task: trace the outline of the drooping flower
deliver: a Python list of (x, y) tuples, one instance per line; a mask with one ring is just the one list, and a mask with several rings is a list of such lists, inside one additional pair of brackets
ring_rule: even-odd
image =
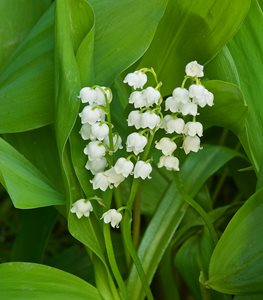
[(149, 107), (155, 104), (158, 104), (158, 102), (161, 97), (161, 96), (160, 92), (156, 89), (152, 87), (147, 87), (146, 89), (142, 91), (142, 96), (144, 97), (146, 105), (144, 106)]
[(106, 149), (104, 145), (99, 141), (91, 141), (84, 149), (84, 154), (88, 155), (89, 160), (91, 160), (91, 161), (105, 156), (106, 152)]
[(100, 105), (105, 106), (106, 104), (106, 96), (109, 102), (110, 98), (110, 92), (109, 90), (102, 86), (103, 87), (97, 87), (95, 88), (96, 94), (96, 105)]
[(161, 156), (158, 164), (158, 168), (164, 167), (168, 170), (180, 171), (179, 170), (179, 161), (177, 157), (172, 156), (168, 155), (170, 156)]
[(120, 174), (126, 178), (132, 173), (134, 166), (134, 165), (130, 160), (123, 157), (120, 157), (116, 162), (114, 166), (114, 168), (117, 174)]
[(190, 153), (191, 151), (193, 152), (197, 152), (201, 149), (200, 144), (200, 138), (196, 136), (192, 137), (193, 136), (186, 136), (184, 139), (183, 144), (182, 146), (186, 154)]
[(103, 219), (104, 223), (108, 224), (110, 223), (113, 228), (119, 228), (119, 223), (121, 222), (122, 218), (122, 214), (120, 213), (115, 209), (110, 209), (102, 215), (101, 219)]
[(185, 104), (189, 102), (190, 101), (189, 94), (188, 90), (184, 88), (178, 87), (174, 89), (172, 94), (174, 99), (180, 103)]
[(95, 90), (89, 87), (85, 87), (81, 89), (80, 92), (79, 98), (80, 98), (82, 103), (89, 103), (91, 105), (95, 104), (97, 96), (97, 94)]
[(185, 123), (183, 119), (181, 118), (175, 118), (177, 119), (171, 118), (173, 119), (168, 120), (165, 127), (166, 132), (170, 134), (176, 132), (174, 133), (181, 134), (183, 131)]
[[(113, 150), (115, 153), (118, 149), (122, 149), (123, 148), (122, 144), (122, 140), (119, 134), (115, 132), (113, 134)], [(108, 146), (110, 146), (109, 137), (110, 136), (106, 136), (104, 140), (104, 143)]]
[(136, 129), (140, 129), (141, 127), (141, 118), (142, 114), (141, 112), (137, 110), (134, 110), (129, 113), (127, 121), (128, 121), (128, 126), (135, 126)]
[(135, 91), (131, 93), (129, 99), (129, 103), (134, 105), (135, 108), (142, 108), (146, 106), (147, 105), (146, 100), (141, 91)]
[(199, 62), (195, 61), (191, 61), (193, 62), (188, 63), (185, 68), (185, 72), (187, 76), (196, 77), (203, 77), (204, 75), (203, 68), (205, 68), (201, 65), (197, 63)]
[(144, 179), (149, 178), (149, 179), (151, 178), (150, 175), (152, 171), (152, 167), (151, 164), (140, 160), (136, 162), (134, 169), (134, 178), (140, 178)]
[(146, 147), (147, 142), (147, 138), (141, 134), (140, 134), (136, 132), (129, 134), (127, 138), (126, 144), (126, 148), (127, 152), (132, 152), (136, 155), (137, 155), (141, 152), (143, 152), (145, 145)]
[(105, 116), (102, 110), (96, 107), (95, 107), (88, 105), (89, 106), (85, 106), (82, 111), (79, 115), (81, 118), (81, 123), (83, 124), (87, 123), (91, 125), (92, 125), (99, 121), (103, 121), (105, 117)]
[(199, 122), (187, 122), (185, 125), (183, 132), (185, 134), (193, 137), (197, 135), (200, 137), (203, 135), (203, 127), (201, 123)]
[(170, 155), (176, 150), (177, 146), (175, 142), (174, 142), (170, 139), (166, 137), (164, 137), (156, 143), (155, 148), (162, 151), (162, 152), (165, 156)]
[(123, 82), (127, 84), (135, 89), (141, 88), (141, 90), (147, 81), (147, 75), (144, 73), (140, 71), (135, 71), (135, 72), (127, 74)]
[(182, 105), (181, 108), (181, 112), (183, 116), (190, 115), (194, 116), (198, 115), (198, 108), (196, 103), (189, 102), (187, 103)]
[(150, 111), (145, 111), (147, 112), (142, 113), (141, 118), (141, 127), (144, 128), (148, 128), (153, 129), (159, 126), (161, 121), (160, 116)]
[(103, 172), (105, 169), (107, 165), (107, 161), (105, 157), (101, 157), (93, 160), (88, 160), (85, 166), (86, 169), (91, 171), (91, 172), (94, 176), (96, 173)]
[(109, 127), (108, 125), (104, 123), (96, 122), (95, 124), (91, 125), (91, 135), (92, 137), (101, 141), (105, 139), (105, 137), (109, 135)]
[(166, 112), (168, 110), (174, 113), (180, 112), (182, 104), (182, 103), (178, 101), (173, 97), (168, 97), (165, 102), (165, 108)]
[(71, 213), (75, 213), (78, 219), (80, 219), (82, 216), (89, 217), (91, 211), (92, 213), (93, 209), (91, 202), (86, 200), (87, 199), (80, 199), (78, 200), (72, 204), (72, 206), (70, 210)]
[(109, 169), (104, 172), (104, 173), (108, 178), (108, 180), (110, 184), (110, 188), (114, 187), (118, 187), (119, 184), (125, 180), (125, 177), (121, 174), (119, 174), (116, 172), (114, 167), (113, 167)]
[(87, 140), (92, 138), (91, 135), (91, 125), (87, 123), (86, 123), (84, 124), (83, 124), (79, 132), (83, 140)]
[(105, 175), (105, 172), (100, 172), (96, 174), (95, 174), (94, 178), (90, 181), (92, 183), (94, 191), (95, 189), (99, 189), (105, 192), (110, 185), (110, 183), (108, 179), (108, 176)]

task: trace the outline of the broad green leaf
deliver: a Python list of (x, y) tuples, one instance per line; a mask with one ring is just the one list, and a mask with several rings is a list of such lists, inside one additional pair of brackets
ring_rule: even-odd
[(206, 126), (219, 126), (227, 128), (231, 130), (236, 134), (237, 134), (244, 129), (245, 121), (247, 114), (247, 108), (244, 102), (242, 94), (238, 86), (233, 84), (221, 81), (214, 81), (208, 81), (204, 83), (207, 89), (213, 93), (215, 98), (213, 107), (206, 107), (200, 111), (200, 117), (198, 117), (199, 121), (203, 123)]
[(42, 262), (43, 256), (48, 240), (51, 231), (54, 225), (57, 218), (57, 212), (55, 208), (51, 207), (44, 207), (46, 208), (31, 209), (22, 211), (21, 226), (15, 240), (13, 244), (11, 255), (11, 261)]
[(8, 1), (1, 1), (0, 4), (0, 46), (0, 69), (6, 62), (10, 55), (18, 44), (19, 44), (31, 29), (51, 3), (51, 0), (42, 0), (38, 1), (30, 0), (10, 0)]
[(45, 175), (52, 183), (55, 186), (60, 190), (63, 191), (63, 179), (62, 177), (57, 148), (55, 137), (54, 130), (51, 126), (46, 126), (38, 129), (25, 132), (6, 134), (2, 137), (23, 155), (27, 159)]
[(262, 200), (263, 194), (263, 190), (261, 189), (249, 198), (243, 206), (235, 215), (230, 222), (219, 241), (214, 251), (210, 261), (208, 285), (215, 290), (225, 293), (239, 295), (244, 295), (262, 293), (263, 289), (262, 285), (263, 279), (263, 249), (262, 234), (263, 222), (262, 218), (263, 210), (263, 204)]
[(234, 297), (234, 300), (262, 300), (263, 298), (263, 294), (258, 294), (260, 295), (256, 295), (242, 296), (238, 296)]
[(0, 265), (0, 274), (1, 278), (0, 285), (0, 299), (21, 300), (33, 300), (37, 299), (42, 300), (68, 300), (72, 299), (77, 300), (85, 300), (83, 299), (97, 300), (102, 299), (96, 288), (83, 280), (69, 273), (48, 266), (30, 263), (5, 263)]
[(95, 25), (96, 30), (95, 41), (94, 61), (95, 77), (95, 83), (101, 85), (107, 85), (111, 83), (115, 77), (140, 58), (147, 49), (153, 37), (159, 22), (164, 12), (166, 6), (167, 0), (146, 0), (134, 1), (124, 0), (120, 1), (110, 0), (89, 0), (96, 16)]
[(53, 27), (54, 7), (52, 5), (34, 27), (30, 33), (20, 46), (16, 50), (10, 59), (10, 61), (0, 75), (0, 133), (19, 132), (37, 128), (53, 122), (54, 99), (53, 78)]
[[(150, 283), (158, 265), (175, 232), (186, 212), (188, 205), (183, 198), (184, 197), (181, 189), (174, 180), (170, 185), (167, 191), (159, 205), (148, 226), (138, 249), (138, 254), (143, 266), (146, 276)], [(188, 156), (178, 175), (184, 184), (184, 191), (191, 196), (195, 196), (195, 195), (209, 177), (227, 162), (236, 156), (237, 152), (221, 147), (209, 146), (200, 151), (192, 155)], [(143, 299), (143, 289), (135, 268), (133, 267), (128, 279), (128, 289), (135, 299)], [(201, 160), (203, 164), (199, 164)]]
[(262, 39), (263, 27), (262, 23), (263, 15), (262, 11), (256, 0), (253, 0), (248, 14), (238, 33), (235, 36), (227, 45), (223, 52), (220, 56), (224, 55), (223, 63), (220, 62), (221, 58), (216, 57), (215, 60), (216, 61), (209, 71), (209, 77), (218, 78), (222, 80), (230, 80), (231, 77), (237, 79), (244, 96), (244, 99), (248, 107), (248, 113), (245, 128), (239, 135), (240, 140), (257, 174), (258, 174), (262, 165), (262, 141), (261, 137), (258, 133), (261, 129), (263, 125), (263, 114), (261, 96), (263, 92), (262, 85), (263, 87), (261, 72), (263, 65), (261, 58), (263, 49), (263, 43)]
[(20, 208), (34, 208), (55, 205), (61, 205), (65, 203), (63, 195), (56, 191), (48, 179), (25, 158), (10, 145), (2, 139), (0, 139), (0, 171), (2, 182), (8, 192), (15, 207)]
[(218, 1), (214, 0), (197, 0), (199, 1), (185, 0), (183, 1), (177, 0), (175, 1), (169, 1), (165, 14), (160, 23), (151, 46), (142, 60), (140, 64), (141, 67), (152, 66), (164, 83), (163, 90), (166, 95), (170, 93), (175, 88), (175, 84), (179, 84), (183, 78), (185, 65), (192, 60), (196, 60), (203, 64), (207, 62), (213, 58), (236, 32), (247, 13), (250, 5), (250, 0), (241, 1), (235, 0), (230, 2), (227, 0)]

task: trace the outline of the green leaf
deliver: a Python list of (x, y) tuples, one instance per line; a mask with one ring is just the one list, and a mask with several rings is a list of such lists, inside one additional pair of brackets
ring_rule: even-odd
[(140, 64), (141, 67), (150, 66), (154, 67), (161, 81), (165, 83), (163, 87), (164, 94), (170, 94), (175, 87), (175, 84), (179, 84), (183, 78), (185, 65), (192, 60), (196, 60), (203, 64), (212, 59), (236, 32), (247, 13), (250, 5), (250, 0), (241, 1), (235, 0), (230, 2), (227, 0), (218, 1), (214, 0), (196, 0), (198, 1), (186, 0), (183, 1), (178, 0), (174, 1), (169, 1), (165, 14), (159, 25), (153, 41), (149, 49)]
[[(143, 266), (147, 278), (150, 283), (159, 263), (175, 232), (182, 220), (188, 207), (187, 203), (183, 200), (184, 194), (179, 188), (177, 183), (174, 180), (170, 185), (151, 220), (149, 225), (146, 230), (138, 250), (138, 254)], [(192, 196), (196, 194), (208, 178), (228, 161), (237, 155), (236, 152), (223, 147), (207, 146), (203, 150), (191, 155), (189, 155), (181, 169), (180, 176), (183, 183), (185, 192)], [(143, 299), (143, 289), (135, 268), (133, 267), (128, 279), (128, 289), (135, 299)], [(203, 163), (199, 164), (201, 160)]]
[(263, 48), (262, 33), (263, 35), (263, 24), (262, 26), (263, 15), (262, 11), (257, 1), (253, 0), (248, 14), (238, 33), (235, 36), (228, 44), (224, 52), (219, 55), (224, 57), (223, 61), (228, 61), (225, 63), (220, 63), (221, 58), (216, 57), (214, 65), (209, 73), (209, 77), (218, 78), (222, 80), (228, 80), (232, 77), (237, 78), (245, 100), (248, 107), (248, 113), (244, 130), (239, 133), (239, 138), (257, 174), (258, 174), (263, 164), (262, 157), (262, 147), (263, 149), (262, 139), (258, 131), (263, 125), (263, 113), (261, 97), (263, 92), (263, 83), (261, 73), (263, 67), (263, 63), (261, 59)]
[(52, 122), (54, 118), (54, 102), (53, 75), (53, 29), (54, 7), (50, 6), (48, 10), (38, 22), (24, 41), (15, 51), (6, 67), (1, 74), (0, 79), (0, 101), (1, 105), (0, 114), (0, 133), (19, 132), (41, 127)]
[(262, 200), (263, 194), (263, 189), (261, 189), (250, 197), (242, 207), (235, 215), (230, 222), (219, 241), (215, 249), (211, 258), (209, 270), (209, 278), (208, 285), (215, 290), (225, 293), (240, 295), (254, 294), (263, 292), (262, 281), (263, 283), (263, 249), (262, 234), (263, 222), (262, 218), (263, 210), (263, 204)]
[(213, 107), (206, 107), (201, 110), (200, 117), (198, 117), (200, 122), (204, 123), (204, 126), (219, 126), (227, 128), (231, 130), (236, 134), (237, 134), (244, 129), (247, 112), (247, 108), (244, 102), (242, 94), (238, 86), (227, 82), (212, 80), (214, 81), (208, 81), (204, 83), (207, 89), (213, 93), (215, 98)]
[(57, 269), (43, 265), (28, 263), (5, 263), (0, 265), (0, 273), (1, 277), (0, 288), (0, 299), (21, 300), (33, 300), (37, 299), (42, 300), (48, 300), (52, 299), (57, 300), (68, 300), (72, 299), (81, 300), (87, 299), (94, 300), (102, 299), (96, 288), (83, 280), (73, 275)]
[(40, 17), (50, 4), (52, 0), (41, 0), (37, 1), (31, 0), (13, 0), (9, 1), (0, 1), (0, 26), (1, 30), (0, 35), (0, 69), (6, 62), (15, 48), (23, 39), (31, 29), (33, 25), (37, 22)]
[(34, 208), (53, 205), (60, 205), (64, 204), (64, 197), (57, 191), (54, 188), (47, 178), (26, 159), (10, 145), (2, 139), (0, 137), (0, 172), (2, 183), (6, 188), (15, 207), (20, 208)]
[(100, 85), (102, 84), (107, 85), (111, 83), (115, 77), (140, 58), (147, 49), (153, 37), (159, 22), (164, 12), (166, 6), (167, 0), (153, 0), (149, 1), (145, 0), (135, 1), (124, 0), (120, 1), (110, 0), (88, 0), (93, 8), (96, 18), (95, 25), (96, 29), (94, 58), (95, 76), (95, 83)]

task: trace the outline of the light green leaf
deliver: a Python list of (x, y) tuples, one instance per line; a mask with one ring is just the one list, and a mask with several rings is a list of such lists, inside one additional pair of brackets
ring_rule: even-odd
[(95, 76), (95, 83), (101, 85), (107, 85), (111, 83), (115, 77), (140, 58), (147, 49), (152, 39), (158, 24), (164, 12), (166, 6), (167, 0), (146, 0), (134, 1), (124, 0), (120, 1), (110, 0), (88, 0), (93, 8), (96, 18), (95, 25), (96, 29), (94, 58)]
[(219, 241), (214, 251), (210, 261), (208, 285), (215, 290), (225, 293), (239, 295), (244, 295), (262, 293), (263, 289), (262, 285), (263, 279), (263, 248), (262, 235), (263, 221), (262, 217), (263, 211), (263, 189), (261, 189), (250, 197), (240, 210), (234, 216), (227, 227)]
[(0, 299), (18, 300), (16, 299), (23, 300), (70, 300), (72, 299), (77, 300), (97, 300), (102, 299), (96, 288), (83, 280), (69, 273), (50, 267), (44, 265), (29, 263), (20, 263), (8, 263), (0, 264), (0, 274), (1, 278), (0, 285)]
[(10, 61), (0, 75), (0, 133), (20, 132), (40, 127), (53, 122), (54, 100), (53, 77), (53, 27), (54, 7), (52, 5), (35, 26), (27, 37), (14, 53), (10, 59)]
[(169, 1), (164, 17), (160, 23), (151, 46), (142, 60), (140, 64), (141, 67), (152, 66), (164, 83), (163, 90), (166, 95), (170, 93), (175, 88), (175, 84), (180, 84), (183, 78), (185, 65), (192, 60), (196, 60), (203, 64), (207, 62), (214, 57), (225, 44), (236, 32), (247, 13), (250, 5), (250, 0), (241, 1), (237, 0), (232, 1), (224, 0), (219, 1), (213, 0), (196, 0), (198, 1), (186, 0), (182, 1), (178, 0)]
[(2, 183), (6, 188), (15, 207), (20, 208), (34, 208), (53, 205), (62, 205), (66, 199), (57, 191), (54, 188), (47, 178), (26, 159), (10, 145), (2, 139), (0, 139), (0, 171)]
[(0, 4), (0, 69), (7, 61), (11, 54), (15, 48), (23, 39), (28, 33), (46, 9), (47, 9), (51, 2), (51, 0), (41, 0), (37, 1), (31, 0), (11, 0), (7, 1), (1, 1)]
[(236, 134), (243, 130), (244, 130), (245, 122), (247, 114), (247, 108), (244, 101), (243, 96), (238, 86), (231, 83), (220, 81), (213, 80), (213, 81), (204, 82), (205, 87), (214, 94), (215, 99), (213, 107), (206, 107), (200, 111), (200, 117), (198, 117), (199, 121), (203, 123), (206, 126), (219, 126), (227, 128), (231, 130)]

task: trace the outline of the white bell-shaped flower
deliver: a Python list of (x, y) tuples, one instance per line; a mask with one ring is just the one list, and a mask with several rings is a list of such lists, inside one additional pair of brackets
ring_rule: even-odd
[(127, 152), (132, 152), (136, 155), (137, 155), (142, 152), (143, 152), (145, 145), (146, 147), (147, 142), (147, 138), (141, 134), (140, 134), (136, 132), (129, 134), (127, 138), (126, 144), (126, 148)]
[(161, 122), (160, 116), (150, 111), (145, 111), (147, 112), (142, 113), (141, 118), (141, 127), (144, 128), (148, 128), (153, 129), (159, 126)]
[(197, 135), (200, 137), (203, 135), (203, 125), (199, 122), (187, 122), (185, 125), (183, 132), (185, 134), (193, 137)]
[(140, 178), (144, 179), (148, 178), (151, 179), (150, 175), (152, 171), (152, 167), (151, 164), (140, 160), (136, 162), (134, 169), (134, 178)]
[(172, 94), (174, 99), (179, 103), (185, 104), (189, 102), (190, 101), (189, 94), (188, 90), (184, 88), (178, 87), (174, 89)]
[(119, 174), (116, 172), (114, 167), (113, 167), (109, 169), (104, 172), (104, 173), (108, 178), (109, 184), (110, 182), (110, 184), (111, 189), (114, 185), (114, 187), (118, 187), (119, 184), (125, 180), (125, 177), (121, 174)]
[(104, 157), (106, 153), (106, 149), (104, 145), (99, 141), (91, 141), (84, 149), (84, 154), (88, 155), (89, 160), (93, 160)]
[(147, 105), (146, 100), (142, 93), (143, 92), (137, 91), (135, 91), (131, 93), (129, 99), (129, 103), (134, 105), (135, 108), (141, 108), (146, 106)]
[(104, 171), (107, 165), (107, 161), (105, 157), (100, 157), (102, 158), (95, 159), (91, 161), (92, 160), (88, 160), (85, 166), (86, 169), (89, 170), (94, 175), (96, 174)]
[(158, 164), (158, 168), (164, 167), (168, 170), (180, 171), (179, 170), (179, 161), (177, 157), (171, 156), (161, 156)]
[(91, 134), (91, 125), (87, 123), (86, 123), (84, 124), (83, 124), (79, 132), (83, 140), (85, 140), (92, 139)]
[(167, 122), (175, 118), (171, 115), (165, 115), (161, 122), (160, 128), (161, 128), (166, 130), (167, 126)]
[(175, 142), (170, 139), (166, 137), (164, 137), (156, 143), (155, 148), (162, 151), (163, 154), (167, 156), (170, 155), (176, 150), (177, 146)]
[(205, 86), (194, 84), (192, 84), (189, 88), (189, 96), (192, 98), (202, 99), (204, 96), (205, 90), (207, 90), (203, 87)]
[(99, 189), (105, 192), (110, 185), (110, 181), (109, 183), (108, 176), (104, 174), (106, 173), (104, 172), (100, 172), (96, 174), (95, 174), (94, 178), (90, 181), (92, 183), (93, 187), (94, 190)]
[(142, 114), (141, 112), (137, 110), (134, 110), (129, 113), (127, 121), (128, 121), (128, 126), (135, 126), (136, 129), (140, 129), (141, 127), (141, 118)]
[(91, 125), (91, 136), (95, 139), (97, 139), (101, 141), (105, 139), (105, 137), (109, 135), (109, 127), (108, 125), (104, 123), (96, 122), (95, 124)]
[(144, 73), (140, 71), (135, 71), (135, 72), (127, 74), (123, 82), (128, 84), (130, 86), (134, 88), (134, 89), (138, 89), (139, 87), (141, 90), (147, 81), (147, 75)]
[(80, 199), (73, 203), (71, 208), (70, 211), (71, 213), (75, 213), (78, 219), (80, 219), (82, 216), (89, 217), (91, 211), (92, 213), (93, 209), (91, 202), (86, 200), (87, 199)]
[(81, 123), (83, 124), (87, 123), (91, 125), (95, 124), (96, 122), (104, 120), (105, 116), (105, 115), (101, 109), (91, 106), (85, 106), (81, 113), (79, 113), (79, 115), (81, 119)]
[(152, 87), (147, 87), (146, 89), (142, 91), (142, 94), (146, 102), (146, 107), (149, 107), (155, 104), (158, 104), (158, 102), (161, 97), (161, 96), (160, 92)]
[(170, 111), (174, 113), (180, 112), (182, 104), (182, 103), (178, 101), (173, 97), (168, 97), (165, 101), (165, 111), (169, 110)]
[[(113, 135), (113, 150), (115, 153), (118, 149), (122, 149), (123, 148), (122, 144), (122, 140), (119, 134), (114, 132)], [(104, 140), (104, 143), (108, 146), (110, 146), (109, 137), (110, 136), (106, 136)]]
[(114, 166), (114, 168), (117, 174), (120, 174), (126, 178), (132, 173), (134, 166), (134, 165), (130, 160), (123, 157), (120, 157), (116, 162)]
[(198, 109), (197, 104), (190, 102), (187, 103), (182, 105), (181, 107), (181, 111), (182, 115), (187, 116), (185, 115), (190, 115), (194, 116), (198, 115)]
[(206, 105), (211, 106), (209, 107), (213, 106), (214, 102), (214, 97), (213, 93), (212, 93), (206, 89), (204, 95), (205, 93), (205, 101)]
[(200, 138), (196, 136), (192, 137), (190, 136), (186, 136), (184, 139), (182, 147), (187, 155), (190, 151), (194, 152), (198, 152), (201, 149), (200, 144)]
[(199, 62), (195, 61), (191, 61), (193, 62), (188, 63), (185, 68), (185, 72), (187, 76), (196, 77), (203, 77), (204, 75), (203, 68), (205, 68), (201, 65), (197, 63)]
[(175, 132), (175, 133), (179, 134), (183, 133), (183, 131), (185, 123), (183, 119), (181, 118), (175, 118), (177, 119), (172, 119), (168, 121), (167, 120), (166, 126), (165, 128), (166, 132), (170, 134)]
[(119, 228), (119, 223), (121, 222), (122, 218), (122, 214), (120, 213), (115, 209), (110, 209), (102, 215), (101, 219), (103, 219), (104, 223), (108, 224), (110, 223), (113, 228)]
[(110, 91), (105, 87), (101, 86), (103, 87), (97, 87), (95, 88), (96, 94), (96, 104), (99, 105), (105, 106), (106, 104), (106, 97), (109, 102), (111, 95), (110, 96)]
[(92, 105), (96, 103), (97, 94), (95, 90), (89, 87), (85, 87), (81, 89), (80, 92), (79, 98), (80, 98), (82, 103), (90, 103), (88, 104)]

